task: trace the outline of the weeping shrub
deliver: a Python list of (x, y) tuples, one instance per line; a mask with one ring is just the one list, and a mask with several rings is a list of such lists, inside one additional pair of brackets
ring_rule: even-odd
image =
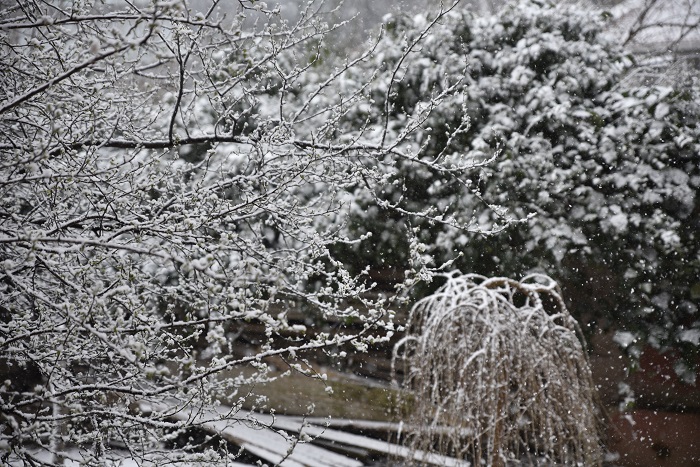
[(602, 465), (601, 426), (589, 364), (578, 324), (567, 311), (556, 283), (546, 276), (534, 275), (525, 278), (520, 282), (505, 278), (486, 278), (482, 276), (451, 274), (444, 285), (433, 294), (417, 302), (410, 312), (406, 336), (395, 346), (393, 358), (394, 376), (401, 368), (404, 373), (402, 397), (409, 413), (404, 416), (409, 428), (403, 441), (413, 449), (436, 452), (491, 466), (501, 466), (522, 461), (592, 466)]

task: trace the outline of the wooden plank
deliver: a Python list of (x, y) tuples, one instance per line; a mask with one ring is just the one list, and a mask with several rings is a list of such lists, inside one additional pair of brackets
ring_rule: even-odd
[[(262, 414), (255, 414), (262, 422), (287, 431), (300, 431), (312, 437), (316, 437), (342, 444), (356, 447), (391, 456), (414, 460), (420, 462), (435, 465), (453, 467), (466, 467), (471, 464), (466, 461), (438, 454), (417, 450), (413, 450), (407, 447), (368, 437), (349, 433), (305, 422), (297, 417), (290, 417), (278, 416), (273, 418)], [(383, 421), (379, 423), (386, 425)]]
[(309, 443), (296, 442), (296, 437), (287, 435), (269, 428), (270, 424), (258, 418), (252, 419), (221, 419), (232, 411), (226, 407), (219, 407), (216, 411), (212, 410), (194, 415), (191, 410), (183, 410), (171, 415), (173, 419), (192, 422), (195, 426), (218, 435), (268, 462), (285, 467), (362, 467), (361, 462)]
[[(442, 455), (409, 448), (370, 437), (349, 433), (316, 424), (320, 422), (325, 423), (325, 419), (314, 419), (314, 423), (301, 417), (274, 416), (263, 414), (250, 414), (245, 418), (231, 418), (231, 408), (220, 406), (215, 409), (199, 413), (195, 416), (191, 410), (185, 410), (174, 413), (171, 417), (178, 420), (188, 420), (204, 430), (217, 434), (268, 462), (286, 467), (359, 467), (364, 464), (357, 460), (311, 444), (315, 438), (331, 442), (339, 448), (348, 446), (389, 456), (407, 459), (427, 464), (450, 467), (468, 467), (470, 462)], [(398, 430), (399, 425), (383, 422), (349, 420), (345, 426), (360, 426)], [(296, 442), (297, 436), (286, 435), (286, 432), (295, 432), (301, 437), (309, 436), (309, 442)]]
[(306, 467), (305, 464), (302, 464), (295, 461), (282, 455), (276, 452), (269, 451), (261, 447), (254, 445), (245, 443), (242, 447), (247, 451), (257, 456), (266, 461), (271, 462), (275, 465), (278, 465), (286, 467)]
[[(305, 419), (309, 423), (319, 426), (327, 426), (330, 428), (342, 429), (343, 428), (364, 429), (374, 431), (396, 432), (400, 430), (401, 426), (399, 423), (383, 421), (352, 419), (310, 417)], [(299, 421), (304, 420), (300, 417), (290, 417)]]

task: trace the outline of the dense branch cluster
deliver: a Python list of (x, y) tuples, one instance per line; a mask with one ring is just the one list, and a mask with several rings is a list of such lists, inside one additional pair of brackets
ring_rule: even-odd
[[(635, 81), (632, 57), (602, 39), (601, 25), (572, 10), (560, 10), (544, 0), (522, 0), (491, 18), (476, 19), (455, 2), (429, 14), (389, 18), (377, 37), (339, 57), (334, 48), (345, 24), (323, 0), (306, 1), (292, 22), (262, 2), (210, 0), (197, 12), (185, 0), (149, 2), (78, 0), (44, 2), (18, 0), (5, 8), (0, 23), (0, 376), (0, 462), (57, 464), (70, 455), (89, 465), (102, 465), (112, 454), (161, 465), (171, 461), (225, 463), (238, 454), (216, 447), (182, 443), (192, 422), (175, 416), (225, 401), (233, 410), (221, 417), (237, 424), (247, 410), (263, 406), (253, 388), (273, 377), (268, 362), (321, 379), (307, 358), (324, 352), (331, 358), (389, 339), (394, 330), (391, 300), (450, 266), (487, 274), (546, 270), (571, 290), (580, 284), (584, 291), (573, 303), (603, 319), (643, 334), (653, 344), (683, 346), (695, 352), (700, 344), (698, 219), (700, 87), (695, 79), (678, 88)], [(496, 297), (492, 325), (523, 310), (503, 305), (502, 297), (519, 290), (541, 293), (529, 286), (495, 281), (478, 293)], [(567, 348), (577, 349), (567, 313), (538, 315), (545, 324), (561, 318)], [(388, 273), (397, 287), (385, 299), (371, 279)], [(470, 335), (494, 356), (508, 348), (489, 347), (488, 334)], [(531, 417), (531, 427), (559, 431), (557, 424)], [(533, 438), (524, 443), (548, 455), (549, 448)], [(495, 404), (505, 382), (491, 381)], [(551, 388), (554, 374), (532, 374)], [(572, 440), (576, 454), (595, 451)], [(570, 368), (587, 377), (575, 356)]]
[[(118, 3), (74, 0), (42, 4), (21, 0), (3, 12), (0, 30), (0, 362), (6, 380), (0, 389), (2, 461), (40, 463), (44, 451), (57, 463), (75, 448), (82, 463), (102, 465), (117, 446), (127, 451), (130, 458), (162, 465), (169, 459), (227, 462), (225, 452), (162, 444), (187, 431), (188, 420), (175, 420), (172, 414), (224, 400), (234, 408), (227, 416), (234, 423), (242, 407), (256, 406), (255, 384), (268, 379), (267, 358), (276, 355), (292, 369), (314, 375), (304, 356), (311, 350), (340, 351), (341, 346), (361, 349), (392, 334), (392, 316), (383, 298), (367, 293), (373, 286), (366, 273), (352, 274), (329, 251), (339, 245), (361, 243), (366, 237), (348, 234), (344, 228), (353, 192), (374, 200), (397, 158), (410, 165), (421, 162), (399, 150), (417, 125), (406, 123), (401, 131), (388, 132), (386, 120), (379, 128), (382, 139), (370, 138), (368, 125), (348, 138), (337, 125), (346, 113), (368, 101), (346, 83), (348, 72), (375, 52), (372, 44), (353, 58), (328, 58), (323, 39), (341, 25), (326, 25), (323, 2), (309, 2), (293, 24), (258, 2), (242, 1), (229, 18), (222, 14), (222, 2), (212, 1), (207, 10), (195, 13), (184, 2)], [(246, 325), (263, 326), (263, 340), (244, 343)], [(445, 169), (438, 160), (431, 167), (461, 176), (470, 166)], [(314, 322), (328, 322), (328, 326), (309, 328)]]

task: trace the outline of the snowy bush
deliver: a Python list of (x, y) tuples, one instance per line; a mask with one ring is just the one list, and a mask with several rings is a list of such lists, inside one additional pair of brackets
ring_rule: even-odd
[[(174, 442), (187, 437), (193, 421), (174, 414), (193, 413), (224, 400), (233, 409), (223, 417), (231, 426), (246, 418), (242, 408), (261, 408), (254, 387), (270, 378), (268, 361), (321, 378), (307, 362), (310, 352), (324, 351), (331, 356), (390, 338), (394, 328), (389, 303), (374, 293), (365, 271), (351, 272), (330, 253), (338, 245), (363, 244), (364, 236), (343, 231), (355, 192), (365, 200), (373, 199), (398, 159), (404, 168), (425, 164), (400, 150), (417, 126), (404, 124), (402, 132), (386, 132), (381, 142), (357, 133), (348, 138), (337, 122), (347, 113), (372, 103), (348, 84), (350, 71), (375, 52), (371, 43), (354, 58), (337, 58), (333, 72), (321, 67), (325, 54), (324, 38), (336, 26), (324, 24), (322, 2), (308, 2), (295, 23), (287, 23), (260, 1), (234, 1), (236, 13), (224, 18), (214, 0), (199, 12), (188, 10), (186, 2), (97, 2), (78, 0), (46, 3), (19, 1), (5, 9), (0, 24), (0, 440), (1, 460), (37, 465), (36, 452), (49, 453), (51, 463), (58, 463), (73, 448), (85, 465), (104, 465), (119, 447), (137, 462), (164, 465), (176, 462), (226, 464), (238, 454), (210, 444)], [(437, 160), (428, 167), (464, 178), (473, 165), (467, 162), (456, 168)], [(261, 330), (255, 343), (241, 340), (247, 325)], [(249, 17), (257, 17), (256, 26), (244, 27)], [(433, 215), (400, 211), (407, 217)], [(322, 320), (335, 326), (313, 327)]]
[[(375, 101), (373, 109), (359, 108), (347, 117), (348, 132), (362, 120), (378, 124), (377, 141), (400, 121), (419, 121), (419, 129), (403, 144), (422, 162), (443, 161), (448, 167), (458, 159), (484, 165), (470, 180), (456, 180), (449, 172), (432, 170), (429, 166), (399, 166), (388, 176), (379, 208), (358, 208), (348, 228), (359, 233), (372, 232), (376, 250), (390, 252), (378, 260), (372, 249), (352, 246), (352, 258), (389, 264), (399, 270), (410, 263), (408, 245), (392, 234), (409, 230), (437, 267), (451, 260), (461, 270), (492, 276), (545, 272), (560, 282), (571, 302), (572, 313), (583, 320), (630, 330), (657, 346), (673, 346), (696, 352), (698, 347), (683, 337), (688, 330), (699, 329), (700, 283), (699, 199), (700, 179), (700, 81), (695, 79), (676, 87), (635, 84), (633, 56), (602, 38), (602, 24), (586, 12), (542, 0), (519, 0), (507, 6), (496, 16), (476, 19), (468, 11), (456, 10), (441, 21), (405, 59), (395, 51), (420, 35), (428, 16), (390, 18), (370, 71), (380, 66), (394, 73), (381, 75), (363, 91)], [(498, 232), (505, 221), (514, 225), (501, 235), (485, 236), (453, 228), (452, 222), (467, 224), (471, 221)], [(433, 219), (413, 219), (409, 227), (398, 215), (396, 207), (431, 214)], [(447, 90), (447, 104), (433, 109), (432, 101)], [(389, 100), (382, 98), (390, 87)]]
[(526, 461), (526, 465), (602, 465), (601, 427), (595, 391), (580, 329), (566, 308), (555, 283), (544, 276), (530, 276), (519, 282), (510, 279), (451, 274), (435, 293), (419, 301), (410, 311), (407, 335), (395, 347), (393, 363), (404, 372), (404, 398), (409, 409), (404, 442), (417, 450), (433, 450), (468, 460), (474, 465), (505, 466)]

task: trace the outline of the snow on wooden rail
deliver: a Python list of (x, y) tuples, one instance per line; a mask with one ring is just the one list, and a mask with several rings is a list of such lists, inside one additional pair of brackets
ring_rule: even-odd
[[(426, 464), (445, 466), (469, 466), (468, 462), (436, 454), (414, 450), (385, 441), (332, 429), (322, 425), (323, 419), (314, 419), (314, 423), (299, 417), (275, 416), (260, 414), (248, 414), (240, 418), (232, 417), (233, 410), (224, 406), (204, 411), (183, 410), (171, 413), (170, 417), (177, 420), (185, 421), (203, 430), (220, 436), (224, 439), (241, 447), (250, 453), (268, 462), (285, 467), (358, 467), (364, 465), (361, 461), (312, 444), (321, 441), (330, 442), (336, 450), (350, 452), (357, 449), (394, 457), (414, 460)], [(381, 423), (385, 426), (392, 425), (394, 430), (398, 430), (398, 424)]]

